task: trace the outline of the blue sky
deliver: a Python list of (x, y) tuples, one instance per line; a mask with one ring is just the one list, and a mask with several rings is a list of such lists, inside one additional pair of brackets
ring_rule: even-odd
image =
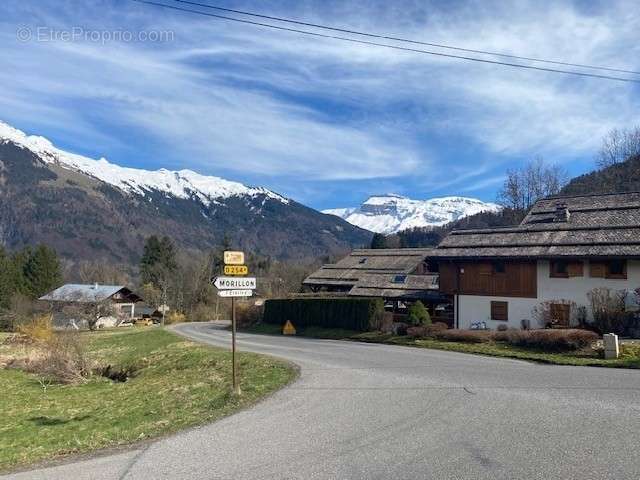
[[(582, 78), (466, 62), (263, 29), (138, 4), (127, 0), (4, 0), (0, 6), (0, 119), (23, 130), (45, 136), (64, 149), (125, 165), (146, 168), (192, 169), (198, 172), (268, 187), (318, 209), (356, 205), (369, 195), (392, 192), (416, 198), (463, 194), (493, 201), (506, 170), (539, 155), (550, 162), (563, 164), (572, 175), (590, 170), (602, 137), (611, 129), (640, 124), (640, 85)], [(444, 2), (414, 1), (280, 1), (242, 2), (203, 0), (217, 5), (425, 41), (521, 55), (640, 70), (640, 11), (635, 0), (609, 2), (540, 2), (466, 1)], [(148, 41), (140, 34), (165, 36), (157, 41)]]

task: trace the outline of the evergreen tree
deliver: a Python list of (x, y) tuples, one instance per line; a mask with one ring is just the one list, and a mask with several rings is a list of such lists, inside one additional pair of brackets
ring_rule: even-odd
[(22, 268), (24, 279), (24, 285), (25, 293), (32, 298), (38, 298), (52, 290), (60, 285), (62, 281), (62, 276), (60, 264), (55, 251), (45, 245), (38, 245), (34, 251), (28, 250), (27, 255), (22, 255), (26, 260)]
[(387, 244), (385, 235), (380, 233), (375, 233), (372, 238), (371, 244), (370, 248), (375, 249), (382, 249), (387, 248)]
[(177, 268), (175, 246), (169, 237), (165, 236), (160, 238), (154, 235), (147, 239), (144, 247), (144, 251), (140, 263), (140, 271), (143, 284), (151, 284), (158, 287), (165, 281), (168, 275), (175, 272)]
[(11, 297), (15, 291), (15, 285), (14, 281), (15, 271), (13, 267), (13, 263), (2, 247), (0, 247), (0, 309), (9, 309)]

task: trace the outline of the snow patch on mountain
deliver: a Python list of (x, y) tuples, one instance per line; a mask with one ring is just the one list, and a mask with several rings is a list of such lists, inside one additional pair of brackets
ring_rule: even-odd
[(202, 175), (190, 170), (173, 171), (165, 169), (153, 171), (124, 167), (111, 163), (104, 158), (97, 160), (57, 149), (46, 137), (27, 135), (23, 132), (0, 121), (0, 143), (12, 142), (31, 151), (37, 155), (46, 163), (59, 165), (60, 167), (77, 171), (87, 174), (126, 192), (142, 195), (155, 190), (181, 198), (189, 198), (196, 197), (205, 204), (216, 203), (216, 199), (223, 199), (235, 196), (252, 196), (261, 195), (288, 204), (289, 200), (270, 190), (260, 187), (248, 187), (240, 183), (227, 180), (218, 177)]
[(359, 207), (331, 209), (322, 212), (338, 216), (352, 224), (371, 231), (388, 234), (416, 227), (431, 227), (440, 226), (459, 219), (485, 211), (497, 212), (502, 208), (498, 205), (471, 198), (455, 196), (436, 198), (425, 200), (415, 200), (395, 194), (385, 194), (387, 195), (371, 196)]

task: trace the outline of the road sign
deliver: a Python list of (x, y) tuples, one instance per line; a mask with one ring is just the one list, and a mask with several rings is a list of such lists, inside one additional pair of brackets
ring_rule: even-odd
[(242, 265), (245, 263), (244, 252), (240, 251), (224, 251), (224, 263), (227, 265)]
[(288, 320), (287, 320), (284, 326), (283, 331), (283, 335), (296, 335), (296, 330), (292, 323)]
[(231, 277), (221, 276), (216, 278), (214, 282), (213, 281), (214, 286), (220, 290), (248, 289), (252, 290), (256, 289), (256, 277)]
[(161, 305), (156, 309), (160, 312), (164, 314), (170, 311), (170, 307), (165, 304)]
[(224, 274), (227, 275), (234, 275), (238, 276), (243, 275), (247, 275), (248, 273), (248, 267), (245, 265), (225, 265), (224, 268)]
[(236, 289), (232, 290), (219, 290), (218, 292), (218, 296), (223, 297), (234, 297), (232, 298), (239, 297), (251, 297), (253, 292), (252, 290), (248, 289)]

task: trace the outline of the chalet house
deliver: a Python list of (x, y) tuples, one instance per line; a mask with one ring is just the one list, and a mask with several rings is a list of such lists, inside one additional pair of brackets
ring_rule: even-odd
[(449, 299), (438, 292), (438, 274), (432, 271), (436, 266), (427, 262), (432, 249), (406, 248), (404, 249), (355, 249), (351, 254), (334, 264), (326, 264), (305, 279), (302, 284), (313, 292), (329, 292), (356, 297), (378, 297), (385, 301), (388, 309), (398, 310), (407, 304), (420, 300), (433, 312), (436, 306), (449, 303)]
[(66, 284), (39, 298), (40, 301), (50, 302), (54, 313), (54, 319), (64, 320), (62, 314), (65, 306), (79, 306), (86, 307), (104, 305), (109, 305), (116, 315), (107, 317), (98, 322), (103, 326), (114, 326), (122, 321), (129, 322), (135, 317), (135, 305), (143, 299), (126, 287), (119, 285), (104, 285)]
[(616, 291), (624, 290), (632, 291), (640, 287), (640, 193), (559, 197), (543, 199), (536, 203), (520, 225), (513, 227), (452, 231), (430, 255), (439, 265), (441, 293), (452, 295), (455, 313), (455, 323), (458, 328), (470, 328), (474, 323), (485, 322), (490, 329), (502, 325), (519, 328), (525, 323), (534, 328), (545, 326), (546, 320), (537, 319), (533, 312), (548, 309), (548, 323), (571, 326), (584, 319), (588, 321), (592, 318), (588, 293), (597, 287), (606, 287)]

